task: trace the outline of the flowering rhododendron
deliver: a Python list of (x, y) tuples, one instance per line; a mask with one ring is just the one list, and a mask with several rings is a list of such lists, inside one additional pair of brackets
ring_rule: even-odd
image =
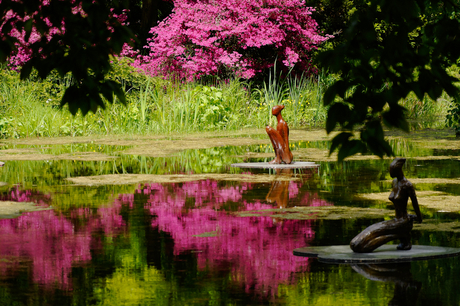
[(153, 35), (148, 44), (149, 54), (138, 59), (137, 66), (152, 75), (172, 76), (191, 80), (206, 75), (233, 74), (237, 77), (249, 79), (262, 70), (271, 67), (277, 62), (278, 67), (286, 69), (294, 68), (294, 71), (300, 73), (304, 72), (309, 73), (315, 72), (315, 68), (311, 65), (309, 52), (328, 39), (330, 35), (322, 36), (318, 34), (317, 25), (311, 14), (314, 9), (306, 6), (304, 0), (229, 0), (225, 1), (213, 0), (204, 1), (176, 0), (174, 9), (171, 15), (150, 31)]
[[(8, 65), (14, 68), (18, 68), (31, 59), (32, 52), (31, 45), (42, 39), (42, 35), (37, 30), (35, 26), (31, 27), (30, 37), (27, 35), (25, 28), (20, 29), (20, 28), (13, 26), (18, 22), (26, 22), (31, 21), (34, 16), (38, 14), (38, 10), (30, 15), (21, 16), (11, 10), (4, 15), (0, 24), (0, 31), (5, 26), (9, 25), (13, 27), (8, 34), (16, 39), (15, 46), (15, 50), (8, 58)], [(53, 35), (62, 32), (64, 29), (64, 21), (57, 25), (53, 25), (49, 18), (44, 17), (42, 20), (49, 29), (49, 31), (45, 38), (49, 41)], [(49, 1), (41, 1), (40, 8), (46, 7), (49, 3)]]

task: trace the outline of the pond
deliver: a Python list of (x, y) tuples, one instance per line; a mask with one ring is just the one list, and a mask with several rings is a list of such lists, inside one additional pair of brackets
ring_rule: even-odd
[[(460, 303), (460, 261), (457, 257), (392, 265), (371, 266), (322, 263), (315, 259), (292, 256), (297, 247), (349, 244), (350, 240), (368, 225), (394, 217), (394, 210), (387, 199), (392, 181), (387, 170), (392, 159), (380, 159), (370, 156), (360, 156), (338, 163), (326, 154), (330, 144), (325, 135), (317, 137), (310, 131), (294, 131), (291, 143), (295, 159), (314, 161), (321, 165), (318, 169), (278, 173), (273, 171), (230, 168), (231, 163), (267, 161), (273, 154), (269, 143), (260, 131), (223, 139), (224, 146), (215, 138), (198, 144), (196, 138), (142, 139), (138, 141), (78, 140), (48, 141), (44, 140), (4, 142), (0, 149), (0, 159), (6, 163), (0, 170), (0, 200), (18, 203), (36, 203), (40, 211), (0, 213), (0, 305), (250, 305), (273, 304), (296, 305), (452, 305)], [(453, 247), (460, 247), (460, 143), (453, 136), (430, 132), (413, 133), (410, 138), (389, 134), (396, 155), (407, 157), (404, 173), (416, 188), (424, 222), (413, 226), (413, 244)]]

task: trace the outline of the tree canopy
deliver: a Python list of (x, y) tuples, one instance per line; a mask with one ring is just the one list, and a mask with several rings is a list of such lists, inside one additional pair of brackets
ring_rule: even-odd
[[(107, 101), (112, 102), (115, 95), (121, 102), (125, 102), (125, 97), (120, 84), (104, 77), (110, 69), (110, 55), (117, 54), (122, 50), (124, 43), (135, 37), (128, 27), (122, 25), (117, 19), (114, 12), (123, 8), (124, 1), (113, 0), (109, 2), (105, 0), (46, 1), (26, 0), (19, 1), (11, 0), (0, 0), (0, 12), (2, 16), (0, 38), (0, 62), (5, 62), (14, 51), (21, 39), (25, 40), (30, 51), (29, 57), (21, 68), (21, 79), (27, 78), (34, 68), (38, 73), (39, 77), (44, 78), (54, 69), (62, 76), (71, 73), (74, 81), (66, 91), (60, 105), (68, 104), (70, 112), (74, 115), (80, 108), (84, 115), (91, 110), (95, 112), (98, 107), (105, 107), (101, 94)], [(33, 34), (35, 39), (30, 39)]]
[[(366, 8), (360, 10), (353, 14), (343, 33), (342, 43), (330, 50), (324, 52), (319, 55), (319, 61), (322, 68), (340, 76), (324, 93), (324, 104), (329, 106), (326, 127), (328, 134), (340, 126), (341, 132), (333, 138), (330, 153), (338, 148), (338, 159), (342, 160), (348, 156), (358, 153), (370, 152), (381, 157), (393, 154), (391, 147), (385, 139), (382, 124), (408, 131), (408, 124), (404, 114), (405, 109), (397, 103), (413, 91), (421, 101), (427, 95), (434, 100), (440, 97), (443, 91), (456, 100), (457, 111), (460, 115), (460, 92), (455, 83), (460, 80), (447, 72), (448, 68), (457, 63), (460, 58), (460, 6), (452, 1), (437, 1), (415, 0), (400, 1), (392, 0), (373, 0), (368, 3)], [(359, 137), (354, 136), (354, 130), (359, 130)]]

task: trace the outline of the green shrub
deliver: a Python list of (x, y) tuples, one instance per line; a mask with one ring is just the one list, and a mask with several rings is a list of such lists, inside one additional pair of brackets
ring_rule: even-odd
[(126, 93), (127, 105), (123, 105), (118, 101), (84, 117), (79, 113), (72, 117), (66, 107), (60, 109), (59, 102), (65, 89), (74, 82), (71, 76), (61, 78), (53, 72), (46, 79), (40, 80), (34, 73), (28, 80), (20, 81), (18, 72), (9, 70), (4, 67), (0, 71), (0, 108), (2, 112), (0, 118), (0, 137), (63, 136), (74, 136), (98, 134), (138, 134), (226, 130), (232, 130), (250, 127), (263, 128), (267, 124), (276, 125), (271, 109), (275, 104), (286, 103), (286, 110), (282, 113), (292, 128), (313, 125), (320, 125), (324, 123), (326, 112), (320, 101), (327, 78), (322, 77), (314, 80), (304, 78), (279, 80), (275, 78), (258, 87), (236, 79), (207, 82), (175, 82), (156, 77), (148, 77), (138, 71), (130, 65), (130, 59), (113, 59), (113, 69), (107, 77), (121, 83)]

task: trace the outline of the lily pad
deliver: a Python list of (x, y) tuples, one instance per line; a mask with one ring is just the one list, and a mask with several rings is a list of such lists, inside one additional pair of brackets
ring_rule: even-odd
[(61, 154), (56, 156), (56, 159), (65, 160), (69, 160), (88, 161), (107, 161), (112, 160), (118, 158), (117, 156), (109, 156), (109, 155), (97, 152), (74, 152), (76, 153), (71, 153)]
[[(446, 212), (460, 212), (460, 196), (452, 195), (443, 192), (437, 191), (417, 191), (418, 204), (421, 206), (439, 211)], [(384, 201), (388, 201), (389, 191), (384, 193), (358, 194), (355, 196), (355, 200), (369, 200)], [(417, 181), (415, 179), (410, 181)]]
[(56, 156), (55, 155), (47, 154), (31, 153), (33, 154), (5, 154), (0, 156), (1, 160), (4, 161), (18, 160), (25, 161), (32, 161), (51, 160), (55, 160)]
[(413, 228), (414, 230), (433, 231), (437, 231), (456, 232), (456, 233), (460, 232), (460, 222), (456, 221), (452, 222), (439, 222), (439, 220), (425, 220), (421, 223), (414, 223), (414, 227)]
[[(384, 201), (389, 202), (388, 198), (390, 194), (390, 191), (387, 192), (375, 193), (360, 194), (356, 194), (355, 196), (355, 200), (369, 200)], [(416, 191), (416, 194), (418, 198), (422, 198), (437, 195), (446, 195), (446, 193), (438, 191)]]

